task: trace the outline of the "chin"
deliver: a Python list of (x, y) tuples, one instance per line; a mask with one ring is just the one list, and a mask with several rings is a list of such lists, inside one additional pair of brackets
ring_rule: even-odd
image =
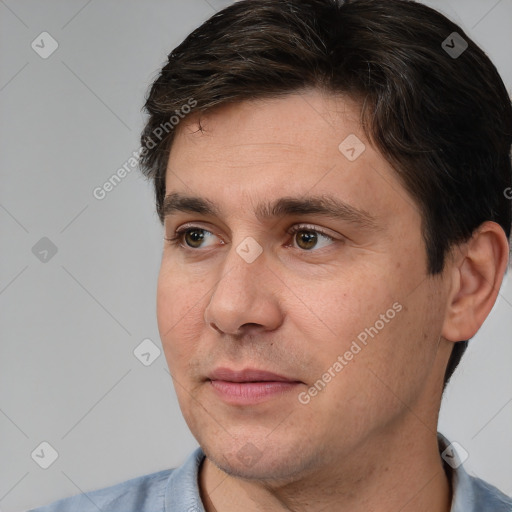
[[(204, 452), (212, 463), (225, 473), (234, 477), (248, 480), (271, 481), (284, 483), (295, 480), (298, 476), (304, 472), (308, 464), (309, 457), (299, 448), (290, 445), (285, 446), (283, 441), (276, 439), (272, 443), (263, 438), (258, 441), (251, 441), (248, 437), (247, 440), (236, 443), (232, 439), (228, 446), (202, 447)], [(259, 446), (265, 446), (261, 450)]]

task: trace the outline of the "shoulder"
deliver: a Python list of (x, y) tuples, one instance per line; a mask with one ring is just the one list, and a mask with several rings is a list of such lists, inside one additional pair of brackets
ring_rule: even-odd
[(32, 509), (26, 512), (68, 512), (73, 509), (82, 512), (98, 512), (98, 510), (107, 510), (111, 512), (150, 512), (164, 511), (164, 505), (166, 485), (173, 469), (168, 469), (134, 478), (111, 486), (61, 499), (45, 506)]
[[(442, 434), (439, 431), (437, 434), (440, 456), (445, 459), (443, 465), (451, 483), (453, 496), (452, 501), (451, 512), (512, 512), (512, 498), (506, 495), (496, 487), (485, 481), (475, 476), (470, 475), (466, 470), (463, 463), (465, 460), (460, 458), (457, 447), (458, 443), (452, 443)], [(449, 450), (450, 462), (442, 456)]]
[(471, 485), (473, 490), (472, 494), (474, 510), (484, 512), (512, 512), (512, 498), (506, 495), (494, 486), (483, 480), (474, 476), (470, 476)]
[(72, 511), (87, 512), (168, 512), (172, 511), (181, 512), (188, 510), (199, 510), (201, 501), (198, 484), (198, 469), (205, 456), (201, 448), (197, 447), (179, 467), (164, 470), (138, 477), (104, 488), (80, 494), (59, 500), (42, 507), (32, 509), (26, 512), (68, 512)]

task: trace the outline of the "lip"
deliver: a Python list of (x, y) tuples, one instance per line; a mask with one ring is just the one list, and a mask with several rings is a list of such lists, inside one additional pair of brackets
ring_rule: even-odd
[(225, 402), (231, 405), (248, 405), (255, 404), (284, 395), (292, 390), (296, 390), (297, 386), (304, 383), (285, 376), (263, 370), (253, 369), (250, 368), (238, 371), (232, 370), (228, 368), (218, 368), (212, 372), (208, 378), (208, 383), (215, 394)]
[(208, 377), (209, 380), (219, 380), (237, 383), (258, 382), (301, 382), (295, 379), (264, 370), (249, 368), (237, 371), (224, 367), (218, 367)]

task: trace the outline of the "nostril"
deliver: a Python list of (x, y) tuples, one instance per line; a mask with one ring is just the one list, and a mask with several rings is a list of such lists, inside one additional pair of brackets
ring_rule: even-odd
[(245, 323), (247, 324), (242, 324), (244, 325), (240, 328), (253, 328), (253, 327), (257, 328), (261, 327), (261, 325), (257, 323)]
[(220, 334), (223, 334), (222, 330), (218, 328), (215, 324), (216, 323), (211, 322), (207, 325)]

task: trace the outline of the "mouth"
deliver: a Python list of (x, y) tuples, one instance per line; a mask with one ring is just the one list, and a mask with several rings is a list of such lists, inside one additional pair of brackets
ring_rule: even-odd
[(301, 382), (296, 379), (291, 378), (268, 371), (248, 368), (238, 371), (223, 367), (219, 367), (212, 372), (208, 377), (208, 380), (215, 381), (226, 381), (236, 383), (272, 382)]
[(216, 394), (226, 402), (233, 405), (244, 405), (258, 403), (288, 393), (304, 382), (286, 376), (263, 370), (253, 369), (249, 368), (238, 371), (232, 370), (228, 368), (221, 367), (216, 369), (208, 376), (207, 380)]

